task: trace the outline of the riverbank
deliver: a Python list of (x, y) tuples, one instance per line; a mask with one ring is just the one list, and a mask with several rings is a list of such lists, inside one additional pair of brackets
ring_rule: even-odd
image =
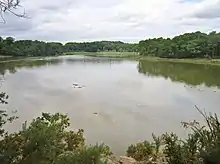
[(65, 54), (68, 55), (82, 55), (96, 57), (116, 58), (123, 58), (127, 59), (144, 60), (153, 61), (170, 62), (188, 63), (195, 64), (200, 64), (215, 65), (220, 66), (220, 59), (202, 59), (198, 58), (186, 59), (177, 59), (161, 58), (157, 57), (141, 56), (136, 52), (90, 52), (69, 52)]
[[(135, 60), (143, 60), (155, 62), (166, 62), (181, 63), (200, 64), (207, 65), (220, 66), (220, 59), (204, 59), (200, 58), (180, 59), (174, 59), (154, 57), (145, 56), (141, 56), (136, 52), (115, 52), (109, 51), (107, 52), (66, 52), (62, 54), (65, 55), (77, 55), (93, 57), (97, 57), (114, 58), (126, 59)], [(46, 58), (50, 56), (44, 57), (40, 56), (38, 57), (16, 57), (18, 58), (10, 57), (1, 57), (0, 59), (0, 63), (10, 62), (26, 60), (41, 60)], [(59, 57), (57, 56), (52, 56), (55, 57)]]
[(108, 51), (105, 51), (101, 52), (67, 52), (62, 54), (67, 55), (81, 55), (93, 57), (99, 57), (114, 58), (132, 58), (137, 59), (139, 56), (137, 52), (118, 52)]
[(27, 60), (42, 60), (45, 58), (39, 57), (19, 57), (15, 58), (11, 57), (12, 58), (5, 58), (2, 60), (0, 60), (0, 63), (17, 62)]
[(16, 62), (23, 61), (34, 61), (39, 60), (37, 61), (45, 60), (49, 60), (53, 58), (60, 57), (58, 56), (39, 56), (25, 57), (19, 56), (21, 57), (10, 57), (0, 58), (0, 63)]
[(108, 51), (110, 52), (67, 52), (63, 54), (66, 55), (81, 55), (93, 57), (97, 57), (114, 58), (131, 59), (136, 60), (140, 60), (153, 61), (158, 62), (156, 61), (165, 62), (169, 62), (182, 63), (199, 64), (211, 65), (220, 66), (220, 59), (204, 59), (200, 58), (184, 59), (177, 59), (161, 58), (157, 57), (141, 56), (136, 52), (114, 52)]
[(157, 62), (158, 61), (163, 62), (167, 62), (182, 63), (198, 64), (210, 65), (219, 66), (220, 66), (220, 59), (198, 59), (200, 58), (196, 59), (198, 58), (194, 59), (196, 58), (192, 59), (170, 59), (166, 58), (150, 57), (139, 57), (138, 60), (142, 60), (153, 61)]

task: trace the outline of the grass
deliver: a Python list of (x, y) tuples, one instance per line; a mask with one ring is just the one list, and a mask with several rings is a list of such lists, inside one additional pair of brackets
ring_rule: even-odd
[(138, 59), (142, 60), (155, 61), (168, 62), (183, 63), (199, 64), (211, 65), (220, 66), (220, 59), (201, 59), (197, 58), (189, 59), (170, 59), (166, 58), (150, 57), (141, 57)]
[(88, 52), (64, 52), (63, 55), (84, 55), (95, 54), (95, 52), (90, 52), (92, 53)]
[(63, 54), (68, 55), (82, 55), (95, 57), (99, 57), (116, 58), (124, 58), (129, 59), (142, 60), (153, 61), (168, 62), (183, 63), (200, 64), (213, 65), (220, 66), (220, 59), (201, 59), (197, 58), (189, 59), (175, 59), (161, 58), (157, 57), (143, 56), (139, 56), (137, 52), (117, 52), (109, 51), (105, 51), (103, 52), (67, 52)]
[(130, 59), (141, 60), (154, 61), (167, 62), (184, 63), (198, 64), (202, 64), (211, 65), (220, 66), (220, 59), (202, 59), (198, 58), (188, 59), (172, 59), (155, 57), (145, 56), (141, 56), (136, 52), (117, 52), (109, 51), (105, 51), (103, 52), (67, 52), (63, 54), (66, 55), (82, 55), (95, 57), (99, 57), (116, 58), (121, 58)]
[(138, 56), (139, 55), (135, 52), (118, 52), (108, 51), (104, 51), (102, 52), (65, 52), (64, 55), (82, 55), (94, 57), (101, 57), (116, 58), (137, 58)]
[[(65, 55), (81, 55), (94, 57), (98, 57), (115, 58), (120, 58), (136, 60), (142, 60), (153, 61), (168, 62), (183, 63), (200, 64), (211, 65), (220, 66), (220, 59), (203, 59), (199, 58), (187, 59), (172, 59), (155, 57), (147, 56), (141, 56), (136, 52), (118, 52), (108, 51), (105, 51), (101, 52), (66, 52), (62, 54)], [(0, 63), (3, 62), (8, 62), (12, 60), (23, 60), (28, 58), (29, 59), (38, 59), (38, 57), (28, 57), (16, 58), (1, 56), (0, 54)]]
[(0, 55), (0, 59), (11, 58), (13, 56), (8, 56)]

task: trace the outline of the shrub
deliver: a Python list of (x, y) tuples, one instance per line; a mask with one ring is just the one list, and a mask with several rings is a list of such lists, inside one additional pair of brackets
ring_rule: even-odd
[(76, 132), (70, 131), (66, 131), (69, 126), (69, 118), (65, 115), (60, 114), (58, 113), (53, 115), (45, 113), (43, 113), (42, 116), (37, 118), (32, 121), (29, 127), (24, 127), (20, 132), (7, 135), (0, 142), (0, 164), (7, 164), (14, 163), (12, 164), (29, 163), (43, 163), (45, 164), (50, 163), (54, 163), (55, 159), (61, 154), (67, 151), (80, 151), (84, 147), (84, 143), (83, 130), (80, 129)]
[(176, 135), (174, 133), (168, 134), (164, 134), (163, 136), (164, 144), (165, 148), (163, 152), (165, 155), (167, 159), (168, 164), (219, 164), (220, 158), (220, 123), (218, 118), (216, 114), (209, 114), (209, 115), (204, 112), (203, 112), (196, 107), (200, 114), (204, 117), (206, 125), (202, 125), (196, 121), (190, 122), (188, 123), (184, 122), (182, 123), (184, 127), (185, 128), (190, 129), (191, 132), (186, 139), (181, 139)]
[(99, 145), (98, 144), (94, 146), (85, 147), (81, 150), (78, 152), (65, 152), (65, 153), (60, 155), (57, 160), (55, 164), (102, 164), (107, 163), (101, 159), (105, 159), (102, 157), (104, 157), (112, 155), (112, 154), (108, 146), (104, 145), (105, 144)]
[(155, 150), (155, 148), (152, 143), (148, 142), (149, 141), (144, 141), (144, 142), (129, 146), (127, 152), (127, 156), (131, 157), (137, 160), (138, 161), (142, 161), (149, 160), (149, 159), (153, 154)]
[[(174, 133), (169, 134), (167, 133), (160, 136), (162, 137), (157, 137), (153, 135), (154, 142), (150, 143), (147, 141), (130, 146), (127, 151), (127, 155), (134, 158), (139, 161), (143, 161), (148, 162), (150, 157), (156, 158), (160, 158), (159, 153), (161, 145), (163, 146), (161, 150), (164, 157), (166, 157), (166, 162), (169, 164), (220, 164), (220, 123), (219, 119), (216, 114), (207, 114), (203, 112), (196, 107), (197, 109), (204, 118), (206, 125), (201, 125), (198, 121), (186, 122), (182, 123), (183, 127), (190, 130), (188, 137), (184, 139), (180, 138)], [(157, 161), (159, 159), (153, 159), (153, 161)]]

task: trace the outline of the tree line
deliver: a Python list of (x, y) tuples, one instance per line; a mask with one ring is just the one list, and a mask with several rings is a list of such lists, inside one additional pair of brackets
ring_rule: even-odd
[(65, 51), (74, 51), (78, 52), (82, 51), (87, 52), (94, 52), (107, 51), (124, 52), (136, 52), (138, 49), (137, 44), (132, 44), (126, 43), (119, 41), (97, 41), (93, 42), (89, 42), (79, 43), (70, 42), (66, 44), (65, 43), (64, 49), (65, 47)]
[(53, 42), (48, 43), (41, 41), (40, 41), (34, 40), (36, 41), (28, 40), (21, 40), (15, 41), (15, 39), (11, 37), (8, 37), (4, 39), (0, 37), (0, 55), (7, 56), (51, 56), (59, 54), (62, 52), (62, 44)]
[(182, 35), (176, 36), (173, 38), (155, 38), (151, 39), (143, 40), (139, 42), (139, 54), (145, 56), (152, 56), (168, 58), (205, 58), (203, 57), (211, 58), (220, 57), (220, 33), (214, 32), (216, 31), (211, 32), (208, 34), (197, 31), (197, 32), (190, 33), (186, 33)]
[(208, 34), (204, 33), (197, 31), (199, 32), (187, 33), (171, 38), (156, 38), (144, 40), (141, 41), (137, 44), (132, 44), (126, 43), (119, 41), (104, 41), (84, 42), (80, 43), (74, 42), (69, 42), (64, 44), (57, 42), (49, 42), (26, 40), (16, 40), (12, 37), (8, 37), (4, 39), (0, 36), (0, 55), (7, 56), (49, 56), (60, 55), (66, 52), (100, 52), (104, 51), (123, 52), (137, 52), (143, 56), (153, 56), (167, 58), (220, 58), (220, 33), (213, 31)]
[(8, 37), (4, 39), (0, 36), (0, 55), (5, 56), (49, 56), (62, 55), (64, 51), (65, 52), (73, 51), (76, 52), (94, 52), (105, 51), (126, 52), (130, 52), (137, 51), (137, 45), (120, 42), (111, 41), (89, 42), (79, 43), (71, 42), (64, 44), (57, 42), (49, 42), (26, 40), (16, 40), (12, 37)]

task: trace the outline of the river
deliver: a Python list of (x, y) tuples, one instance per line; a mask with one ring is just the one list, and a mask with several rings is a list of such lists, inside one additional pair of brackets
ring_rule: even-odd
[[(6, 127), (11, 131), (18, 131), (25, 120), (29, 122), (43, 112), (49, 112), (51, 113), (60, 112), (68, 115), (71, 121), (71, 129), (77, 129), (81, 128), (85, 130), (85, 136), (89, 144), (101, 143), (103, 142), (107, 144), (112, 148), (113, 152), (119, 155), (125, 154), (127, 148), (130, 144), (145, 140), (151, 140), (151, 133), (160, 134), (166, 132), (175, 132), (181, 136), (185, 136), (187, 132), (181, 126), (181, 121), (188, 121), (196, 119), (202, 121), (203, 119), (195, 108), (196, 104), (200, 109), (209, 112), (220, 113), (219, 107), (220, 105), (220, 67), (214, 66), (166, 62), (132, 61), (119, 59), (97, 58), (78, 56), (63, 56), (65, 57), (48, 58), (37, 60), (29, 60), (13, 62), (0, 63), (0, 73), (4, 80), (0, 89), (5, 92), (10, 96), (8, 105), (1, 105), (0, 107), (12, 111), (17, 111), (16, 115), (20, 118)], [(74, 88), (73, 83), (78, 83), (83, 88)]]

